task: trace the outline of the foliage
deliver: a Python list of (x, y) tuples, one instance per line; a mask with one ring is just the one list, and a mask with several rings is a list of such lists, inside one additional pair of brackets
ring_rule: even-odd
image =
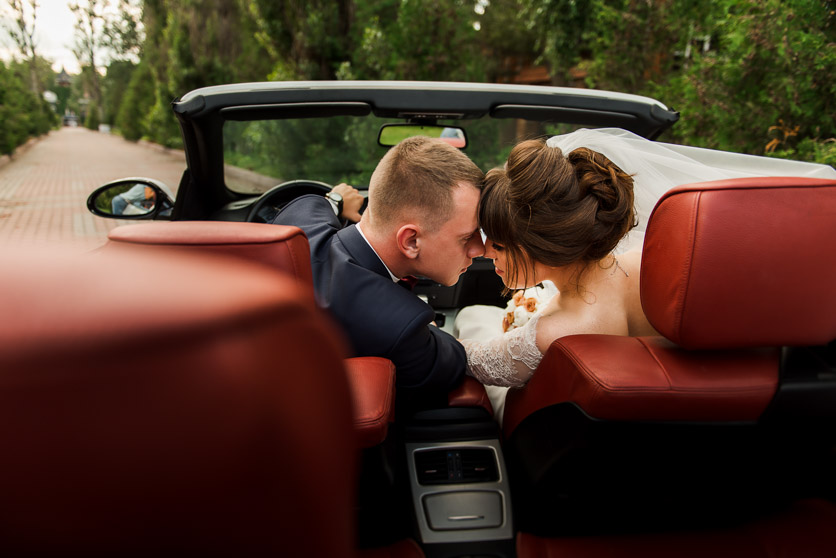
[(589, 50), (588, 34), (597, 31), (592, 25), (593, 15), (604, 6), (604, 0), (524, 0), (523, 5), (523, 21), (537, 39), (535, 47), (539, 54), (551, 67), (553, 76), (558, 84), (563, 85), (570, 83), (569, 71), (580, 62)]
[(91, 130), (97, 131), (101, 122), (99, 118), (100, 109), (94, 102), (89, 105), (84, 122), (85, 127)]
[(826, 164), (836, 167), (836, 138), (831, 138), (824, 140), (816, 138), (807, 138), (801, 140), (793, 147), (787, 147), (783, 149), (771, 151), (767, 153), (770, 156), (782, 158), (806, 161), (814, 161), (819, 163)]
[[(567, 73), (573, 68), (585, 71), (589, 86), (652, 96), (679, 110), (682, 118), (665, 139), (669, 141), (762, 155), (772, 140), (780, 140), (770, 151), (823, 162), (830, 148), (824, 142), (836, 135), (836, 82), (831, 78), (836, 72), (836, 49), (833, 2), (818, 0), (524, 0), (526, 21), (538, 39), (537, 46), (558, 82), (567, 83)], [(777, 138), (769, 129), (782, 123), (799, 129), (793, 137)]]
[(116, 60), (133, 60), (139, 57), (142, 43), (144, 39), (144, 33), (139, 20), (141, 0), (118, 0), (118, 10), (115, 16), (108, 17), (104, 22), (103, 39), (103, 44), (112, 54)]
[(473, 25), (476, 19), (471, 0), (404, 0), (400, 2), (376, 2), (371, 0), (357, 3), (358, 21), (366, 22), (365, 26), (357, 26), (354, 33), (356, 47), (349, 63), (343, 65), (340, 77), (358, 79), (484, 81), (486, 76), (477, 32)]
[(6, 0), (14, 18), (14, 24), (4, 23), (8, 34), (17, 47), (21, 58), (29, 62), (29, 83), (32, 90), (37, 94), (42, 93), (37, 75), (37, 60), (35, 35), (37, 18), (37, 0)]
[(270, 79), (335, 79), (336, 70), (346, 58), (350, 49), (350, 31), (354, 18), (353, 13), (356, 3), (352, 0), (286, 0), (279, 2), (272, 0), (253, 0), (242, 4), (248, 5), (248, 15), (256, 32), (254, 36), (271, 61)]
[[(83, 95), (102, 108), (101, 118), (132, 139), (145, 137), (167, 146), (181, 145), (179, 128), (170, 108), (171, 100), (193, 89), (223, 83), (267, 80), (352, 79), (457, 80), (483, 82), (514, 82), (520, 69), (535, 64), (546, 64), (552, 84), (567, 85), (584, 76), (587, 86), (652, 96), (681, 112), (683, 118), (663, 140), (749, 153), (832, 161), (836, 105), (836, 8), (830, 0), (76, 0), (77, 51), (84, 69), (66, 105), (76, 111)], [(22, 60), (29, 63), (29, 77), (19, 78), (33, 89), (52, 86), (46, 62), (29, 52), (26, 41), (20, 47)], [(22, 13), (32, 0), (6, 0), (8, 6), (19, 8), (22, 19), (5, 31), (22, 40), (34, 29), (36, 12)], [(505, 143), (494, 146), (498, 154), (508, 149)], [(107, 65), (104, 79), (96, 68)]]
[(591, 58), (585, 65), (590, 86), (627, 92), (646, 93), (651, 84), (665, 83), (672, 75), (677, 74), (692, 52), (710, 44), (710, 39), (705, 30), (706, 22), (710, 17), (717, 2), (706, 2), (702, 0), (665, 0), (653, 2), (645, 2), (636, 0), (603, 1), (594, 21), (594, 31), (589, 34)]
[(338, 117), (328, 119), (259, 121), (251, 122), (229, 122), (225, 125), (224, 138), (225, 162), (272, 177), (279, 181), (292, 180), (300, 177), (336, 184), (340, 182), (368, 183), (373, 167), (386, 151), (368, 138), (374, 138), (383, 121), (373, 118), (360, 118)]
[(155, 92), (152, 72), (148, 64), (143, 62), (132, 71), (130, 80), (118, 109), (118, 113), (115, 120), (115, 126), (118, 132), (126, 139), (135, 141), (149, 135), (148, 124), (145, 119), (150, 112), (155, 103)]
[[(526, 13), (527, 0), (481, 0), (476, 3), (477, 17), (475, 24), (478, 28), (477, 37), (486, 76), (485, 81), (492, 82), (514, 82), (520, 67), (531, 63), (538, 57), (537, 48), (538, 39), (528, 22), (519, 15)], [(515, 21), (513, 25), (508, 24)]]
[(237, 0), (182, 0), (178, 2), (167, 2), (167, 13), (166, 26), (163, 32), (164, 41), (168, 46), (168, 65), (181, 71), (168, 73), (168, 87), (170, 91), (182, 93), (201, 87), (245, 80), (253, 78), (263, 79), (266, 66), (256, 76), (250, 71), (259, 67), (257, 53), (248, 48), (248, 42), (252, 42)]
[(41, 135), (48, 132), (55, 123), (56, 117), (46, 102), (28, 87), (28, 65), (13, 62), (7, 66), (4, 62), (0, 61), (0, 120), (3, 124), (0, 128), (0, 154), (10, 154), (20, 145), (26, 142), (28, 138)]
[(111, 126), (115, 125), (116, 118), (122, 104), (126, 98), (126, 93), (131, 81), (131, 79), (136, 67), (134, 63), (124, 60), (118, 60), (113, 62), (107, 67), (107, 71), (102, 80), (103, 123), (107, 123)]
[[(836, 135), (836, 81), (836, 45), (833, 34), (834, 15), (825, 2), (805, 0), (750, 0), (742, 2), (723, 1), (717, 3), (722, 9), (712, 33), (717, 35), (718, 48), (695, 58), (693, 64), (657, 91), (681, 110), (683, 118), (674, 131), (674, 139), (706, 147), (762, 154), (773, 139), (779, 139), (780, 151), (806, 157), (827, 152), (827, 146), (814, 146)], [(774, 126), (786, 126), (797, 130), (793, 136), (777, 137), (769, 129)]]
[[(102, 95), (99, 71), (99, 50), (106, 45), (104, 30), (107, 21), (104, 11), (107, 6), (108, 0), (84, 0), (84, 3), (75, 2), (68, 5), (76, 19), (75, 24), (75, 42), (73, 51), (82, 69), (82, 82), (86, 92), (91, 97), (92, 101), (88, 111), (94, 108), (99, 111), (102, 105)], [(101, 115), (96, 115), (97, 120)]]

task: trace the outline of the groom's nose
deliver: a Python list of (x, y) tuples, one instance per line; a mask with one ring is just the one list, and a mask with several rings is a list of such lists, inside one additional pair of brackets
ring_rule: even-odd
[(478, 257), (484, 255), (485, 251), (485, 247), (482, 240), (481, 235), (475, 234), (468, 243), (467, 252), (468, 257), (472, 259), (473, 258)]

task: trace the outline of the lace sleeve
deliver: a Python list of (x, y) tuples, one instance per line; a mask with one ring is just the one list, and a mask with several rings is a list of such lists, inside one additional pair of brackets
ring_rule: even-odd
[(530, 378), (543, 357), (536, 344), (536, 327), (540, 314), (535, 314), (523, 327), (512, 330), (505, 334), (483, 342), (472, 340), (461, 340), (467, 352), (468, 373), (485, 385), (513, 387), (524, 385)]

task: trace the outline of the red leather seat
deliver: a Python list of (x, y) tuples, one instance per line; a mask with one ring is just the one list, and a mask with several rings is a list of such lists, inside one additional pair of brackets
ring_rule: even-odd
[(836, 181), (799, 178), (735, 179), (673, 188), (658, 203), (648, 223), (641, 272), (642, 306), (649, 320), (664, 337), (636, 338), (595, 335), (573, 335), (554, 341), (528, 386), (508, 393), (503, 426), (521, 529), (536, 533), (596, 533), (664, 526), (686, 527), (720, 518), (727, 525), (745, 517), (744, 513), (778, 509), (794, 496), (818, 494), (833, 498), (833, 484), (822, 473), (832, 462), (833, 434), (819, 435), (821, 425), (834, 425), (836, 384), (814, 368), (833, 356), (836, 327), (836, 261), (828, 255), (836, 237)]
[(96, 253), (70, 260), (55, 251), (32, 256), (5, 251), (0, 278), (0, 446), (0, 555), (47, 555), (354, 556), (356, 452), (351, 425), (351, 404), (343, 364), (344, 350), (339, 333), (293, 280), (260, 266), (234, 259), (165, 253)]
[(305, 285), (312, 285), (309, 246), (304, 233), (297, 227), (271, 226), (255, 223), (212, 221), (183, 221), (179, 222), (159, 222), (136, 224), (117, 227), (109, 232), (108, 241), (101, 250), (124, 249), (128, 247), (162, 247), (192, 251), (196, 249), (214, 254), (229, 255), (268, 266), (292, 275)]
[[(212, 221), (184, 221), (143, 223), (117, 227), (109, 233), (108, 240), (101, 252), (152, 249), (156, 252), (163, 249), (180, 253), (197, 253), (230, 256), (269, 267), (295, 277), (305, 290), (304, 296), (313, 297), (309, 245), (303, 232), (296, 227), (255, 223)], [(389, 424), (394, 420), (394, 367), (377, 361), (348, 359), (347, 363), (349, 374), (348, 378), (355, 404), (355, 426), (360, 447), (370, 447), (379, 443), (387, 436)]]
[[(119, 227), (110, 232), (108, 243), (100, 250), (104, 252), (165, 251), (186, 254), (207, 254), (213, 256), (229, 256), (268, 267), (294, 277), (303, 290), (301, 296), (313, 300), (313, 285), (308, 242), (301, 229), (294, 227), (252, 223), (203, 221), (144, 223)], [(377, 514), (384, 517), (393, 515), (388, 508), (394, 505), (389, 499), (394, 491), (386, 484), (378, 486), (387, 475), (377, 473), (379, 453), (387, 454), (381, 445), (387, 438), (390, 424), (394, 421), (395, 399), (395, 369), (391, 361), (381, 358), (362, 357), (345, 359), (347, 378), (353, 404), (353, 419), (355, 438), (359, 448), (370, 451), (364, 453), (358, 505), (361, 534), (365, 533), (370, 523), (374, 532), (389, 530), (377, 518)], [(369, 494), (386, 493), (383, 504)], [(376, 549), (383, 553), (388, 546)], [(371, 514), (374, 519), (365, 519)]]

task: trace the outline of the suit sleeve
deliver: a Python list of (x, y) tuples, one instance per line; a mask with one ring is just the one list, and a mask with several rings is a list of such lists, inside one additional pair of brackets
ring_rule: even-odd
[(396, 345), (396, 350), (391, 357), (396, 367), (398, 386), (422, 392), (437, 393), (446, 393), (460, 384), (465, 373), (467, 360), (464, 347), (452, 336), (418, 317), (412, 327), (406, 329)]
[(311, 194), (297, 198), (284, 207), (273, 220), (272, 224), (296, 226), (303, 230), (310, 244), (312, 255), (316, 254), (324, 247), (324, 243), (334, 234), (342, 228), (339, 218), (335, 214), (330, 202), (322, 196)]

